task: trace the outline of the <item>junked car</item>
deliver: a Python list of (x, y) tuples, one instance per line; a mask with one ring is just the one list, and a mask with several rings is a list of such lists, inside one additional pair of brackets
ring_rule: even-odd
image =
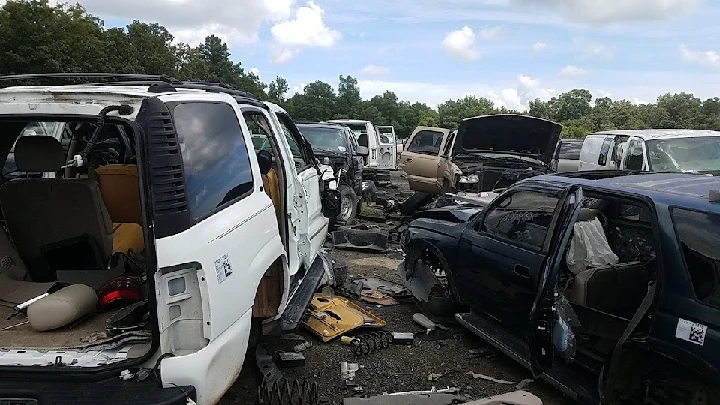
[[(17, 171), (42, 175), (3, 179), (0, 190), (3, 225), (0, 229), (0, 309), (3, 313), (0, 339), (0, 404), (126, 404), (216, 404), (240, 373), (247, 349), (259, 334), (295, 329), (318, 285), (333, 268), (320, 250), (328, 231), (328, 216), (337, 216), (339, 193), (326, 188), (311, 148), (286, 112), (274, 104), (260, 102), (249, 94), (221, 86), (180, 81), (164, 76), (101, 74), (50, 74), (2, 77), (6, 80), (56, 78), (120, 80), (113, 82), (57, 86), (17, 86), (0, 89), (0, 150), (13, 150)], [(250, 125), (265, 135), (272, 148), (254, 154)], [(36, 123), (61, 130), (27, 134)]]
[(433, 194), (439, 194), (451, 191), (460, 177), (460, 173), (457, 167), (452, 163), (451, 154), (455, 132), (444, 128), (434, 127), (421, 127), (416, 128), (408, 139), (400, 157), (400, 168), (406, 173), (408, 182), (411, 190)]
[(551, 169), (557, 172), (571, 172), (579, 170), (580, 154), (584, 140), (580, 139), (561, 139), (557, 144), (550, 166)]
[(362, 198), (363, 188), (363, 160), (368, 154), (368, 148), (359, 145), (348, 127), (342, 124), (326, 123), (298, 123), (297, 126), (311, 145), (315, 155), (330, 170), (337, 182), (336, 186), (341, 196), (341, 205), (340, 212), (336, 219), (340, 222), (348, 225), (353, 223), (357, 215)]
[(720, 255), (720, 181), (717, 177), (686, 174), (633, 174), (621, 171), (591, 171), (533, 177), (512, 185), (485, 207), (449, 206), (418, 213), (402, 238), (406, 257), (398, 272), (401, 278), (428, 310), (446, 314), (456, 312), (457, 321), (582, 404), (634, 404), (687, 405), (720, 403)]
[[(349, 127), (355, 135), (359, 145), (369, 148), (369, 153), (365, 160), (365, 178), (375, 180), (389, 178), (389, 170), (395, 169), (395, 144), (393, 139), (392, 144), (384, 143), (382, 138), (375, 125), (371, 122), (366, 120), (344, 119), (327, 121), (333, 123), (337, 123), (345, 125)], [(384, 139), (389, 139), (386, 133)]]

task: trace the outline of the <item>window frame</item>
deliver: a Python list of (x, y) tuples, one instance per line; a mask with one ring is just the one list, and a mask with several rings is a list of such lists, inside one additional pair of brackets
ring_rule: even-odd
[[(676, 241), (678, 249), (680, 253), (680, 260), (683, 266), (684, 274), (688, 283), (687, 287), (692, 295), (692, 299), (698, 304), (708, 309), (720, 312), (720, 306), (714, 306), (702, 301), (697, 295), (696, 291), (685, 255), (682, 246), (682, 242), (677, 227), (677, 223), (675, 219), (674, 212), (676, 209), (692, 213), (698, 213), (708, 215), (714, 215), (720, 217), (720, 213), (712, 212), (706, 210), (677, 205), (673, 205), (668, 207), (669, 214), (675, 236), (674, 240)], [(720, 285), (718, 288), (718, 294), (720, 294)]]
[[(178, 140), (178, 147), (180, 152), (182, 164), (183, 181), (185, 185), (186, 199), (188, 202), (188, 212), (191, 219), (191, 227), (215, 215), (250, 196), (257, 191), (256, 183), (257, 181), (256, 174), (248, 145), (249, 132), (246, 131), (241, 124), (240, 117), (243, 114), (237, 115), (241, 111), (233, 105), (225, 101), (195, 100), (189, 100), (185, 101), (174, 101), (165, 103), (169, 110)], [(225, 105), (229, 107), (233, 112), (240, 134), (242, 138), (240, 142), (246, 148), (248, 159), (248, 164), (250, 169), (252, 188), (233, 199), (212, 209), (200, 216), (195, 216), (191, 207), (188, 183), (184, 157), (182, 156), (181, 141), (181, 136), (177, 129), (176, 112), (176, 107), (185, 104), (202, 104)], [(250, 142), (253, 152), (254, 148), (252, 142)]]
[(597, 163), (600, 166), (606, 166), (610, 152), (612, 143), (613, 143), (615, 136), (606, 136), (601, 145)]
[[(432, 130), (428, 129), (424, 129), (415, 133), (408, 145), (406, 151), (410, 153), (421, 155), (437, 157), (440, 156), (443, 151), (443, 141), (446, 136), (446, 134), (440, 131)], [(434, 153), (424, 152), (412, 150), (413, 143), (422, 135), (426, 135), (423, 133), (428, 133), (437, 134), (441, 136), (441, 142), (436, 152)]]
[[(288, 135), (295, 143), (301, 155), (304, 165), (299, 167), (295, 165), (295, 157), (290, 149), (293, 160), (293, 166), (295, 167), (298, 174), (311, 168), (315, 168), (317, 171), (317, 165), (314, 154), (310, 148), (308, 151), (309, 144), (297, 127), (294, 123), (293, 119), (286, 113), (276, 113), (278, 124), (284, 136)], [(285, 121), (292, 124), (290, 127)], [(289, 142), (287, 147), (290, 147)], [(287, 135), (285, 133), (287, 131)]]
[[(549, 242), (554, 234), (557, 225), (555, 220), (563, 206), (564, 199), (562, 194), (565, 189), (550, 189), (542, 190), (535, 187), (516, 187), (509, 190), (487, 207), (472, 226), (474, 231), (491, 239), (505, 243), (526, 250), (538, 253), (547, 254), (549, 249)], [(555, 198), (558, 200), (552, 214), (553, 219), (547, 228), (547, 232), (543, 241), (542, 246), (537, 246), (506, 237), (498, 234), (489, 232), (485, 226), (485, 222), (488, 215), (504, 202), (507, 198), (521, 192), (528, 192), (542, 194)]]

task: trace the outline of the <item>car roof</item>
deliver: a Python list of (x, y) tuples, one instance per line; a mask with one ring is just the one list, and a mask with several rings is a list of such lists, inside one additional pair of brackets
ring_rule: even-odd
[(651, 198), (657, 203), (669, 205), (678, 205), (720, 213), (720, 202), (711, 202), (710, 197), (711, 190), (720, 190), (720, 176), (679, 173), (627, 172), (611, 170), (599, 170), (537, 176), (523, 181), (551, 183), (558, 185), (577, 185), (623, 192)]
[(643, 130), (611, 130), (598, 132), (588, 135), (610, 135), (633, 136), (639, 137), (645, 140), (663, 139), (672, 138), (681, 138), (705, 136), (720, 136), (720, 131), (708, 130), (675, 129), (674, 129), (647, 129)]
[(297, 122), (296, 125), (298, 128), (303, 127), (312, 127), (321, 128), (336, 129), (341, 130), (347, 128), (347, 127), (341, 124), (337, 123), (314, 122)]
[(341, 119), (337, 120), (330, 120), (329, 122), (334, 123), (338, 123), (357, 124), (371, 124), (371, 121), (364, 120), (350, 119)]

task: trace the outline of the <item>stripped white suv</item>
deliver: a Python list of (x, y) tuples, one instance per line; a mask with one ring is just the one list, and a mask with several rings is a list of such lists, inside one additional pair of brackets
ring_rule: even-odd
[[(122, 82), (47, 87), (19, 86), (0, 89), (0, 151), (13, 151), (17, 176), (3, 176), (0, 192), (3, 225), (0, 231), (0, 309), (4, 309), (0, 334), (0, 403), (27, 404), (216, 404), (240, 373), (252, 330), (268, 332), (295, 329), (321, 279), (332, 270), (320, 250), (327, 234), (328, 218), (338, 214), (339, 194), (325, 185), (312, 150), (284, 110), (241, 92), (218, 85), (182, 82), (163, 76), (69, 74), (4, 77), (0, 79), (112, 76)], [(38, 123), (60, 123), (62, 136), (21, 136)], [(254, 152), (250, 128), (267, 137), (272, 149)]]

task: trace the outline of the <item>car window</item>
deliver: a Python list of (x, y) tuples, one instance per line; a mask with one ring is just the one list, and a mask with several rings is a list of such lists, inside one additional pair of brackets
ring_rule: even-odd
[(580, 160), (580, 151), (582, 147), (582, 142), (562, 142), (560, 147), (559, 156), (560, 159), (575, 160)]
[(482, 228), (486, 233), (506, 239), (537, 249), (542, 249), (555, 211), (560, 198), (533, 191), (519, 191), (505, 197), (487, 213), (484, 219)]
[(438, 155), (444, 134), (442, 132), (427, 130), (421, 130), (416, 134), (407, 148), (408, 152), (430, 155)]
[(279, 121), (281, 129), (288, 143), (295, 162), (296, 168), (304, 168), (310, 165), (305, 159), (299, 147), (292, 134), (292, 132), (285, 124), (282, 119)]
[(600, 154), (598, 158), (598, 165), (603, 166), (605, 166), (607, 163), (608, 156), (613, 139), (613, 137), (606, 137), (603, 142), (601, 146)]
[(274, 154), (272, 147), (268, 138), (268, 133), (269, 125), (263, 116), (257, 113), (251, 112), (244, 112), (243, 114), (245, 122), (251, 134), (251, 138), (255, 152), (262, 150), (266, 150), (272, 154)]
[(179, 140), (187, 189), (187, 196), (191, 214), (197, 220), (205, 217), (248, 194), (253, 189), (253, 176), (244, 136), (234, 109), (227, 103), (206, 103), (195, 102), (178, 104), (173, 111), (173, 117)]
[(678, 208), (672, 208), (672, 216), (683, 256), (697, 299), (708, 305), (720, 310), (720, 248), (720, 215), (713, 213), (709, 213)]
[(642, 170), (644, 161), (644, 154), (641, 141), (633, 140), (628, 143), (628, 150), (627, 155), (625, 159), (625, 169), (630, 170), (638, 171)]

